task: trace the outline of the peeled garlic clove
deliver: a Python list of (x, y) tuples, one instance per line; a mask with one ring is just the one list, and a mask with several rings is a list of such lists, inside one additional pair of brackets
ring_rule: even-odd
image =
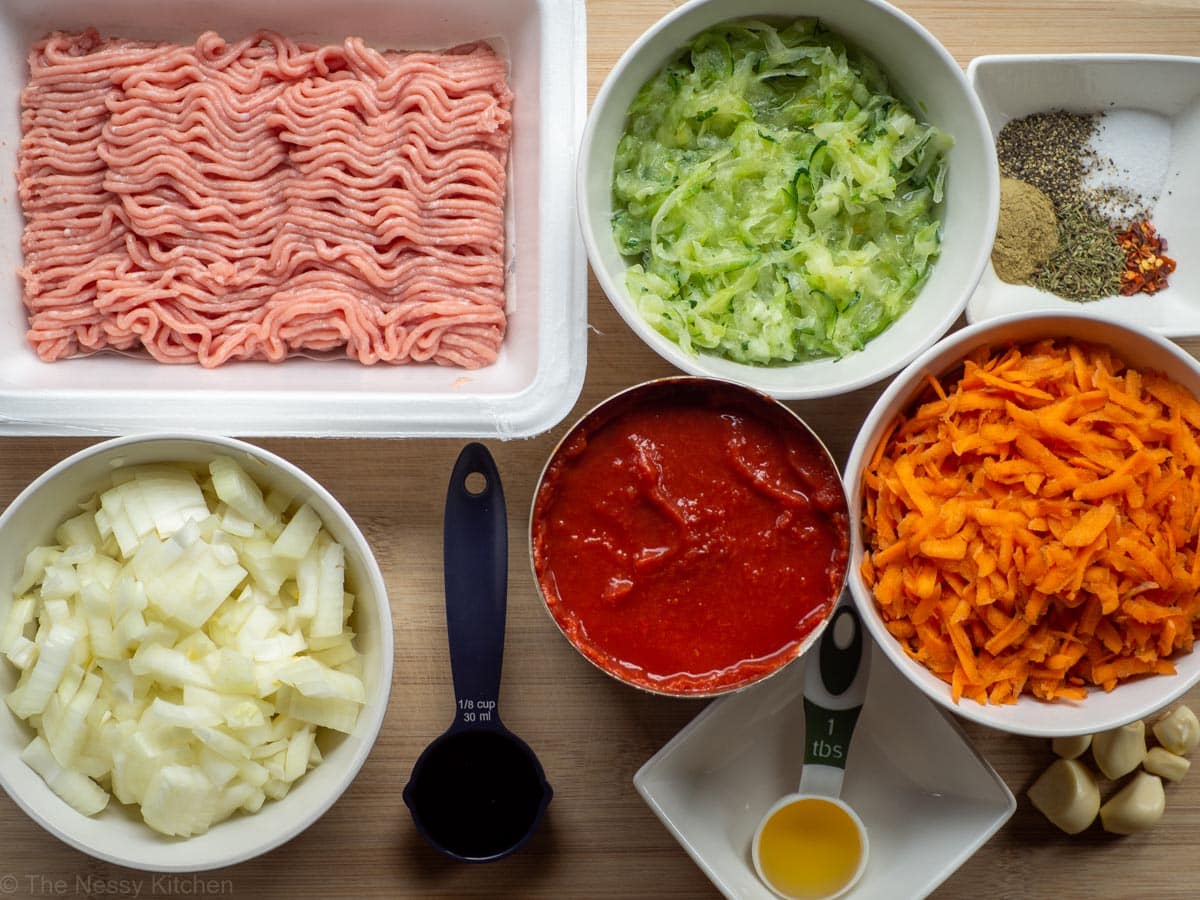
[(1030, 788), (1027, 793), (1032, 803), (1049, 821), (1068, 834), (1076, 834), (1086, 829), (1095, 819), (1100, 807), (1100, 797), (1098, 787), (1088, 768), (1076, 760), (1059, 759), (1052, 763)]
[(1180, 705), (1158, 719), (1152, 727), (1154, 735), (1164, 748), (1177, 755), (1184, 755), (1194, 749), (1200, 742), (1200, 722), (1189, 707)]
[(1100, 810), (1102, 825), (1107, 832), (1118, 834), (1131, 834), (1145, 829), (1156, 823), (1162, 816), (1165, 810), (1165, 794), (1161, 779), (1144, 771), (1136, 774), (1125, 787), (1111, 798)]
[(1054, 738), (1052, 742), (1052, 750), (1059, 757), (1065, 759), (1076, 759), (1089, 749), (1092, 742), (1092, 735), (1085, 735)]
[(1092, 755), (1102, 773), (1109, 779), (1117, 779), (1131, 772), (1142, 762), (1146, 755), (1145, 732), (1145, 724), (1139, 720), (1118, 728), (1095, 735), (1092, 742)]
[(1190, 768), (1190, 761), (1167, 750), (1163, 747), (1154, 747), (1147, 754), (1143, 762), (1143, 768), (1148, 772), (1175, 782), (1182, 780)]

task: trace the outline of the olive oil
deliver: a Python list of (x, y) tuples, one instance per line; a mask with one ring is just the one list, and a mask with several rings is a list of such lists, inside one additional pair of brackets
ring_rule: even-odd
[(763, 824), (759, 840), (759, 862), (764, 879), (781, 895), (798, 900), (812, 900), (834, 896), (853, 881), (863, 858), (864, 848), (857, 824), (842, 807), (826, 799), (808, 796), (782, 806)]

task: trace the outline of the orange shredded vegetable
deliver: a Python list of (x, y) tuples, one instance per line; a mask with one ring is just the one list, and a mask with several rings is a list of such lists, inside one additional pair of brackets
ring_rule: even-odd
[(892, 423), (864, 474), (865, 553), (861, 571), (888, 628), (909, 654), (950, 685), (955, 703), (963, 697), (982, 703), (1013, 703), (1024, 693), (1045, 700), (1083, 700), (1093, 686), (1109, 691), (1125, 678), (1175, 672), (1170, 656), (1191, 650), (1200, 624), (1200, 403), (1189, 391), (1159, 374), (1131, 369), (1104, 347), (1049, 340), (988, 354), (986, 348), (974, 352), (952, 376), (928, 380), (915, 408)]

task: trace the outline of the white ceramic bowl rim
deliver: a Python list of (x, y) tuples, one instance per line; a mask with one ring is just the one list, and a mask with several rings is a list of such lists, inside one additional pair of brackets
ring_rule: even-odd
[[(51, 834), (80, 851), (115, 864), (148, 871), (177, 873), (202, 871), (237, 864), (267, 852), (292, 839), (318, 820), (341, 796), (359, 772), (374, 745), (388, 708), (394, 655), (389, 603), (382, 574), (366, 539), (340, 503), (321, 484), (298, 467), (270, 451), (241, 440), (220, 436), (170, 432), (133, 435), (106, 440), (82, 449), (55, 464), (24, 488), (0, 516), (0, 534), (19, 508), (55, 478), (83, 460), (133, 445), (176, 442), (211, 444), (217, 450), (248, 454), (295, 478), (338, 515), (355, 545), (349, 549), (361, 559), (381, 620), (380, 684), (368, 689), (368, 702), (360, 713), (360, 722), (356, 727), (352, 758), (341, 764), (345, 771), (319, 802), (302, 810), (282, 828), (264, 833), (259, 840), (241, 844), (224, 855), (192, 865), (162, 864), (133, 850), (126, 853), (90, 844), (53, 822), (28, 796), (28, 792), (0, 777), (0, 786), (25, 813)], [(40, 779), (30, 771), (31, 788), (48, 791)], [(280, 800), (268, 800), (268, 804), (286, 804), (291, 795)]]
[[(883, 625), (870, 590), (863, 583), (860, 570), (863, 551), (861, 471), (876, 447), (883, 412), (900, 400), (900, 409), (908, 409), (923, 374), (940, 375), (953, 370), (971, 350), (979, 346), (1031, 341), (1038, 337), (1008, 337), (1013, 328), (1036, 330), (1044, 337), (1083, 334), (1082, 341), (1103, 344), (1107, 341), (1086, 336), (1093, 331), (1123, 332), (1155, 346), (1163, 355), (1157, 368), (1167, 366), (1167, 359), (1192, 371), (1200, 382), (1200, 363), (1168, 339), (1078, 311), (1009, 314), (965, 327), (939, 341), (914, 360), (882, 393), (860, 430), (849, 456), (844, 477), (851, 513), (851, 557), (848, 584), (860, 613), (873, 637), (892, 662), (922, 693), (948, 710), (978, 724), (1021, 735), (1048, 738), (1089, 734), (1115, 728), (1144, 717), (1178, 699), (1200, 680), (1200, 663), (1173, 676), (1153, 676), (1123, 685), (1111, 693), (1094, 690), (1082, 703), (1062, 700), (1050, 703), (1023, 696), (1015, 705), (986, 705), (964, 699), (955, 705), (947, 685), (910, 658)], [(1074, 725), (1028, 719), (1021, 712), (1026, 709), (1041, 711), (1072, 710)], [(1120, 691), (1136, 685), (1153, 685), (1152, 699), (1125, 703)], [(952, 353), (953, 363), (937, 366), (933, 361)]]
[(989, 54), (973, 57), (968, 64), (966, 70), (968, 80), (971, 72), (981, 66), (997, 62), (1011, 63), (1042, 62), (1086, 63), (1093, 62), (1144, 62), (1177, 61), (1196, 62), (1198, 57), (1178, 54), (1126, 53), (1102, 53), (1027, 53)]
[[(592, 270), (603, 291), (628, 326), (659, 355), (689, 374), (739, 381), (784, 400), (814, 399), (848, 392), (878, 382), (902, 368), (949, 330), (962, 312), (990, 260), (992, 236), (979, 240), (968, 272), (955, 303), (947, 307), (928, 330), (927, 336), (878, 368), (852, 376), (830, 377), (822, 383), (782, 386), (757, 383), (742, 374), (757, 371), (760, 367), (746, 366), (706, 354), (702, 358), (721, 368), (718, 372), (706, 367), (699, 357), (689, 355), (668, 338), (656, 331), (636, 310), (612, 298), (625, 296), (624, 288), (615, 281), (606, 264), (596, 233), (589, 220), (588, 185), (598, 121), (597, 111), (606, 105), (628, 66), (660, 33), (713, 0), (690, 0), (659, 19), (629, 46), (604, 80), (594, 100), (584, 128), (576, 176), (577, 209), (583, 239)], [(882, 0), (856, 0), (893, 17), (914, 33), (945, 67), (947, 75), (955, 80), (971, 110), (970, 129), (994, 161), (994, 146), (985, 112), (961, 67), (937, 38), (909, 14)], [(993, 232), (998, 215), (998, 172), (983, 195)], [(757, 11), (751, 3), (745, 13), (731, 18), (776, 17), (777, 13)], [(795, 367), (838, 362), (833, 359), (796, 363)], [(800, 8), (793, 14), (799, 16), (811, 14)], [(857, 353), (870, 353), (869, 345)], [(920, 293), (913, 300), (914, 305), (919, 301)]]

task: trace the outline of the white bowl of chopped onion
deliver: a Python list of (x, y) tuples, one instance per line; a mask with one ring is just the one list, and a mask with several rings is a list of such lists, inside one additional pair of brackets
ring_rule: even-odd
[(96, 444), (60, 462), (28, 486), (0, 517), (0, 696), (0, 783), (17, 804), (50, 833), (92, 856), (137, 869), (167, 872), (199, 871), (234, 864), (268, 851), (308, 828), (341, 796), (362, 766), (381, 727), (390, 694), (393, 648), (390, 610), (380, 569), (363, 535), (336, 499), (304, 472), (274, 454), (235, 439), (158, 435), (123, 438)]
[[(895, 373), (951, 328), (987, 266), (998, 214), (999, 188), (994, 149), (982, 107), (950, 53), (912, 17), (880, 0), (692, 0), (664, 16), (624, 53), (599, 90), (585, 127), (577, 178), (578, 207), (589, 260), (603, 291), (630, 328), (661, 357), (688, 373), (740, 382), (782, 399), (809, 399), (852, 391)], [(845, 47), (861, 51), (867, 63), (847, 65)], [(800, 19), (816, 19), (818, 29), (790, 26)], [(874, 75), (876, 65), (888, 79), (885, 87)]]

